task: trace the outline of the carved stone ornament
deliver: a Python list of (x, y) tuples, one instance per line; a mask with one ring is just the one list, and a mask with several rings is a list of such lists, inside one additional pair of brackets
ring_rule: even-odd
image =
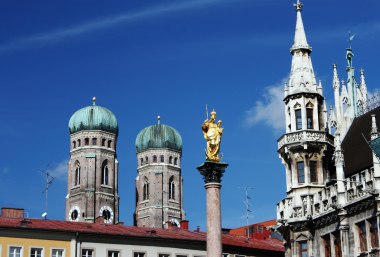
[(204, 180), (205, 184), (210, 183), (221, 183), (221, 179), (228, 165), (227, 163), (215, 162), (211, 162), (207, 161), (197, 168), (203, 177), (204, 175)]
[(375, 202), (374, 198), (370, 197), (372, 198), (367, 199), (367, 200), (356, 203), (346, 208), (348, 216), (349, 215), (353, 215), (355, 214), (371, 208), (375, 208)]

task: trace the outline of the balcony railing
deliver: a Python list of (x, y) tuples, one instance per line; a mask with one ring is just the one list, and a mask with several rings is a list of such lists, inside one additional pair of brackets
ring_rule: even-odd
[(278, 141), (278, 149), (280, 149), (285, 145), (302, 143), (307, 142), (315, 142), (328, 143), (332, 145), (334, 144), (333, 140), (333, 136), (330, 135), (325, 132), (317, 131), (311, 131), (303, 130), (303, 131), (288, 133), (289, 134), (284, 134)]

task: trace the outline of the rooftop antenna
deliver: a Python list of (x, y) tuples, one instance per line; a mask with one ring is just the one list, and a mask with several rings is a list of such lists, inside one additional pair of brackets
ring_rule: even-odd
[(252, 211), (252, 206), (250, 202), (251, 198), (248, 192), (254, 188), (246, 186), (244, 187), (239, 187), (245, 190), (245, 194), (243, 202), (245, 209), (245, 213), (244, 218), (246, 219), (247, 233), (247, 238), (249, 238), (249, 218), (253, 216), (251, 215)]
[(42, 173), (46, 176), (45, 187), (42, 193), (45, 194), (45, 210), (43, 214), (42, 213), (42, 218), (45, 219), (47, 218), (48, 206), (48, 191), (50, 186), (53, 182), (55, 178), (56, 177), (51, 176), (49, 172), (47, 171), (42, 171), (41, 169), (41, 173)]

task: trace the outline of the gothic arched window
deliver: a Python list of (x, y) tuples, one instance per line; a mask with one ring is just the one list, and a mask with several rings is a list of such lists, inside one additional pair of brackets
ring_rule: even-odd
[(109, 171), (107, 163), (107, 161), (104, 161), (102, 168), (101, 184), (106, 185), (110, 184), (109, 183)]
[(173, 199), (174, 201), (175, 197), (175, 187), (174, 176), (171, 176), (169, 180), (169, 199)]
[(143, 193), (143, 200), (149, 200), (149, 182), (147, 177), (144, 177)]
[(74, 186), (76, 186), (80, 185), (80, 166), (79, 162), (76, 162), (75, 166), (74, 177)]

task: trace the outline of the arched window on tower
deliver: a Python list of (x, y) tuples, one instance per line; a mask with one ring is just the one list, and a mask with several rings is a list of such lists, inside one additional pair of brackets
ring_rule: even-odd
[(74, 186), (76, 186), (80, 185), (80, 166), (79, 162), (76, 162), (75, 166), (74, 175)]
[(145, 160), (145, 164), (148, 164), (149, 160), (149, 159), (146, 155)]
[(108, 185), (109, 183), (109, 172), (108, 165), (107, 161), (104, 161), (102, 167), (102, 173), (101, 180), (102, 178), (101, 183), (103, 185)]
[(108, 148), (111, 148), (112, 144), (112, 140), (109, 140), (108, 143)]
[(174, 165), (178, 165), (178, 158), (176, 158), (178, 157), (174, 158)]
[(72, 144), (73, 149), (76, 148), (76, 141), (73, 141)]
[(147, 177), (144, 177), (143, 193), (143, 198), (144, 202), (145, 200), (149, 200), (149, 182)]
[(140, 166), (143, 166), (144, 162), (144, 159), (142, 158), (140, 158)]
[(102, 146), (105, 146), (106, 144), (106, 139), (104, 137), (102, 140)]
[(89, 145), (89, 138), (85, 138), (85, 145)]
[(175, 187), (174, 176), (171, 176), (169, 180), (169, 199), (171, 199), (175, 200)]
[(97, 145), (97, 138), (92, 138), (92, 145)]
[(79, 139), (77, 140), (78, 146), (79, 148), (81, 145), (81, 140)]
[(153, 163), (157, 163), (157, 156), (155, 154), (153, 157)]
[(295, 110), (296, 126), (296, 130), (301, 130), (302, 128), (302, 116), (301, 109), (297, 109)]
[(169, 164), (172, 164), (173, 162), (173, 157), (171, 155), (169, 158)]
[(164, 155), (161, 155), (160, 158), (160, 162), (163, 163), (164, 163)]

